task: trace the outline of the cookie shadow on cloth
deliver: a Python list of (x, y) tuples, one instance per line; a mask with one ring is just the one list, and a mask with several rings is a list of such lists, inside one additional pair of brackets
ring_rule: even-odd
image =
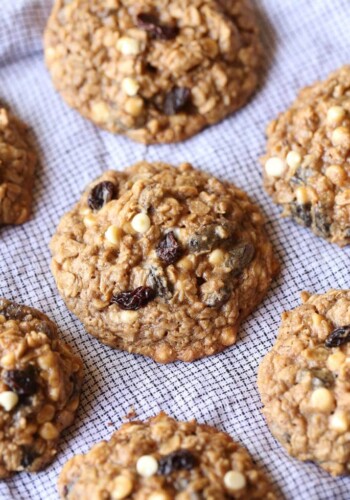
[(260, 32), (260, 39), (263, 47), (262, 62), (262, 66), (259, 83), (255, 92), (252, 97), (254, 100), (254, 96), (262, 90), (268, 77), (270, 68), (274, 62), (277, 42), (277, 38), (274, 26), (269, 18), (265, 7), (262, 6), (260, 0), (252, 0), (252, 4), (256, 15)]

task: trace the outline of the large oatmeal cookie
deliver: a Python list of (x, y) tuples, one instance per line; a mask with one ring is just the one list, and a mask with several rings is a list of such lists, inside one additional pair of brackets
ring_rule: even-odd
[(303, 292), (302, 296), (303, 304), (292, 311), (283, 313), (282, 322), (275, 345), (261, 363), (258, 375), (258, 385), (264, 407), (263, 411), (271, 431), (291, 455), (301, 460), (312, 460), (333, 475), (349, 474), (350, 466), (350, 291), (332, 290), (322, 295), (313, 295)]
[(66, 463), (59, 478), (59, 492), (62, 499), (75, 500), (86, 498), (109, 498), (117, 500), (125, 498), (143, 500), (165, 500), (210, 499), (214, 500), (231, 499), (257, 499), (272, 500), (276, 498), (265, 476), (253, 462), (245, 448), (234, 442), (229, 435), (212, 427), (198, 424), (195, 420), (188, 422), (178, 422), (162, 413), (144, 422), (137, 421), (125, 424), (113, 434), (110, 440), (98, 443), (85, 455), (77, 455)]
[(56, 0), (45, 34), (45, 52), (46, 62), (55, 86), (69, 105), (100, 126), (112, 132), (127, 135), (132, 139), (146, 143), (174, 142), (188, 138), (206, 126), (218, 122), (244, 104), (257, 86), (261, 53), (256, 24), (249, 0), (132, 0)]
[(36, 156), (29, 144), (27, 138), (27, 132), (25, 126), (14, 118), (8, 111), (0, 106), (0, 225), (5, 224), (20, 224), (24, 222), (29, 218), (32, 204), (32, 191), (34, 172), (36, 161)]
[(289, 216), (299, 223), (311, 229), (316, 234), (341, 246), (350, 243), (350, 66), (345, 66), (330, 75), (328, 79), (303, 89), (291, 107), (270, 124), (267, 130), (268, 142), (266, 156), (262, 159), (264, 166), (264, 183), (267, 191), (276, 203), (283, 206), (283, 216)]
[(265, 232), (263, 218), (258, 208), (250, 202), (246, 194), (235, 187), (197, 170), (187, 163), (176, 168), (162, 163), (141, 162), (122, 172), (108, 171), (90, 185), (76, 206), (63, 217), (51, 242), (52, 268), (59, 290), (69, 309), (77, 315), (89, 332), (105, 343), (117, 348), (149, 356), (159, 362), (170, 362), (177, 359), (189, 361), (218, 352), (235, 342), (239, 325), (264, 297), (278, 268), (272, 247)]
[(57, 445), (61, 432), (72, 423), (78, 405), (82, 375), (82, 363), (79, 357), (75, 356), (67, 345), (57, 338), (57, 327), (42, 313), (32, 308), (19, 305), (2, 298), (0, 302), (0, 480), (17, 471), (38, 471), (52, 460), (57, 451)]

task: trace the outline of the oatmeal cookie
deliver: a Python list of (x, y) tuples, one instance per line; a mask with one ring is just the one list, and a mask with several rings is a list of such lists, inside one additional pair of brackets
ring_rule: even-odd
[(17, 471), (31, 472), (40, 470), (52, 460), (57, 451), (57, 445), (61, 432), (72, 423), (78, 405), (82, 374), (82, 363), (79, 357), (73, 354), (68, 346), (58, 338), (56, 325), (40, 312), (32, 308), (20, 305), (1, 298), (0, 303), (0, 480)]
[(67, 103), (96, 124), (114, 133), (123, 134), (143, 143), (166, 143), (180, 141), (193, 135), (206, 126), (218, 122), (244, 104), (256, 88), (261, 58), (261, 52), (256, 21), (249, 0), (74, 0), (69, 2), (56, 0), (45, 34), (45, 59), (54, 84)]
[(96, 498), (155, 500), (218, 499), (257, 499), (272, 500), (276, 498), (265, 476), (254, 463), (245, 448), (234, 442), (229, 435), (210, 426), (198, 424), (195, 420), (188, 422), (179, 422), (162, 413), (145, 422), (137, 421), (124, 424), (109, 440), (98, 443), (85, 455), (77, 455), (66, 463), (59, 477), (59, 492), (62, 499), (75, 500), (91, 497)]
[(317, 235), (342, 246), (350, 243), (350, 64), (331, 74), (327, 80), (315, 84), (302, 90), (296, 100), (289, 109), (270, 124), (267, 130), (268, 139), (266, 156), (262, 158), (264, 169), (264, 184), (267, 191), (272, 197), (274, 201), (283, 207), (282, 215), (291, 217), (297, 222), (309, 228)]
[(265, 231), (263, 218), (258, 208), (250, 202), (246, 194), (234, 186), (195, 169), (190, 164), (182, 164), (177, 168), (161, 163), (140, 162), (122, 172), (108, 171), (90, 185), (76, 206), (63, 217), (51, 242), (52, 270), (60, 292), (70, 310), (76, 314), (87, 330), (101, 341), (113, 347), (148, 356), (165, 363), (177, 360), (190, 361), (219, 352), (236, 341), (237, 331), (241, 322), (261, 301), (278, 269), (273, 250)]
[(302, 292), (303, 304), (292, 311), (283, 313), (282, 322), (275, 345), (261, 363), (258, 375), (258, 385), (264, 407), (263, 411), (271, 431), (292, 456), (304, 461), (311, 460), (333, 475), (349, 474), (350, 468), (350, 290), (332, 290), (322, 295), (312, 295)]
[(0, 225), (5, 224), (20, 224), (28, 220), (30, 214), (32, 202), (32, 191), (34, 172), (36, 162), (36, 156), (29, 144), (27, 138), (27, 134), (25, 126), (14, 118), (8, 111), (0, 106)]

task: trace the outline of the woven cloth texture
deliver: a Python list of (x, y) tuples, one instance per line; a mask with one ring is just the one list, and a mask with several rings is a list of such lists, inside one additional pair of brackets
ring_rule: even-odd
[[(57, 322), (62, 336), (84, 358), (85, 376), (80, 409), (74, 424), (63, 435), (56, 459), (47, 469), (37, 474), (20, 473), (0, 484), (0, 499), (57, 499), (57, 476), (67, 459), (78, 453), (84, 453), (97, 441), (109, 438), (133, 405), (139, 418), (146, 419), (162, 410), (179, 419), (195, 418), (226, 431), (245, 446), (270, 477), (282, 498), (303, 500), (349, 499), (350, 478), (333, 478), (311, 463), (302, 463), (290, 458), (271, 435), (260, 411), (261, 406), (256, 383), (258, 363), (272, 345), (279, 325), (281, 312), (300, 304), (300, 291), (323, 292), (331, 288), (349, 288), (349, 249), (340, 249), (317, 238), (305, 229), (279, 217), (279, 211), (264, 192), (258, 158), (264, 152), (266, 123), (292, 102), (299, 88), (325, 77), (332, 70), (349, 61), (350, 31), (350, 0), (263, 0), (255, 2), (266, 54), (264, 81), (250, 103), (232, 117), (180, 144), (147, 147), (100, 130), (69, 108), (55, 92), (43, 62), (42, 35), (52, 4), (50, 0), (1, 0), (0, 19), (0, 99), (30, 126), (32, 138), (41, 159), (36, 173), (33, 217), (23, 226), (2, 228), (0, 236), (1, 268), (0, 295), (40, 309)], [(77, 319), (68, 311), (58, 293), (50, 269), (49, 241), (62, 214), (74, 204), (87, 183), (108, 168), (122, 169), (141, 159), (167, 161), (173, 164), (189, 161), (199, 168), (236, 184), (247, 192), (262, 208), (267, 218), (267, 228), (282, 265), (282, 271), (263, 304), (243, 324), (237, 344), (218, 355), (190, 364), (179, 363), (163, 366), (145, 358), (109, 349), (87, 334)]]

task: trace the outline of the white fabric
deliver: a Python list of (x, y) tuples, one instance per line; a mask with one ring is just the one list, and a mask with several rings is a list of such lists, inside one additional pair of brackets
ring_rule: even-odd
[[(323, 292), (332, 287), (349, 288), (349, 250), (330, 245), (290, 221), (279, 219), (279, 212), (262, 189), (261, 170), (257, 159), (264, 152), (266, 123), (293, 100), (299, 88), (327, 75), (332, 70), (349, 61), (350, 33), (350, 2), (346, 0), (263, 0), (256, 2), (267, 56), (265, 80), (260, 90), (246, 107), (219, 125), (209, 128), (192, 139), (177, 145), (146, 147), (99, 130), (68, 107), (55, 92), (44, 66), (41, 36), (53, 2), (47, 0), (0, 0), (0, 99), (32, 127), (34, 140), (42, 161), (36, 175), (34, 214), (31, 221), (20, 227), (2, 228), (0, 236), (1, 295), (41, 309), (57, 322), (64, 338), (82, 355), (85, 365), (85, 379), (80, 410), (73, 426), (64, 434), (57, 457), (46, 470), (38, 474), (21, 473), (0, 484), (0, 499), (57, 499), (56, 480), (63, 463), (75, 454), (85, 452), (97, 441), (109, 437), (133, 404), (139, 417), (144, 419), (162, 410), (180, 419), (195, 418), (228, 432), (247, 447), (287, 499), (309, 500), (346, 499), (350, 494), (350, 478), (333, 478), (313, 464), (299, 462), (288, 457), (282, 448), (272, 437), (260, 412), (260, 401), (256, 385), (257, 364), (272, 345), (280, 320), (280, 313), (299, 304), (299, 291)], [(157, 365), (151, 360), (112, 350), (86, 334), (79, 321), (70, 314), (59, 296), (49, 267), (50, 259), (48, 244), (60, 217), (78, 198), (85, 185), (107, 168), (121, 169), (141, 159), (169, 161), (174, 164), (185, 161), (234, 183), (248, 192), (260, 205), (266, 214), (268, 230), (282, 264), (282, 273), (264, 302), (243, 325), (237, 345), (216, 356), (190, 364), (179, 363), (166, 366)]]

